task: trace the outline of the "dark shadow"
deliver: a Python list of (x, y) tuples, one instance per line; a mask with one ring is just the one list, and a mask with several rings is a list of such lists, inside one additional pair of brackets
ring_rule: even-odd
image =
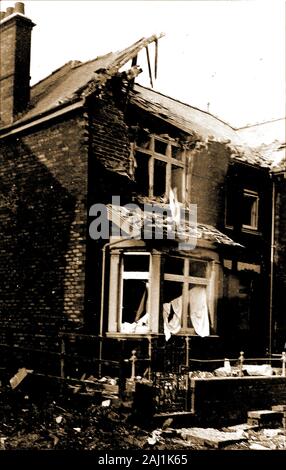
[[(1, 207), (0, 218), (1, 239), (0, 243), (1, 259), (0, 289), (1, 293), (1, 324), (2, 334), (1, 343), (16, 344), (22, 347), (33, 347), (49, 351), (57, 349), (56, 338), (49, 344), (44, 337), (55, 334), (66, 325), (67, 320), (64, 316), (64, 286), (66, 267), (66, 254), (68, 249), (71, 226), (75, 216), (76, 197), (60, 184), (45, 165), (41, 163), (28, 146), (19, 139), (14, 139), (6, 145), (10, 145), (5, 155), (5, 160), (2, 165), (0, 184), (2, 194), (6, 192), (6, 198), (11, 203)], [(28, 351), (22, 352), (19, 348), (17, 367), (21, 366), (21, 357), (25, 355), (25, 365), (32, 364), (36, 356), (40, 362), (55, 362), (55, 358), (39, 354), (32, 356)], [(8, 363), (12, 350), (8, 349), (6, 359)]]

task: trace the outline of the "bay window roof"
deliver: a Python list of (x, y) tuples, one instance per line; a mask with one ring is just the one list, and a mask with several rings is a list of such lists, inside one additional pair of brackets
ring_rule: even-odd
[(155, 230), (163, 235), (159, 239), (171, 239), (182, 242), (188, 242), (189, 239), (203, 240), (220, 245), (226, 245), (236, 247), (242, 247), (242, 245), (236, 242), (213, 226), (206, 224), (189, 222), (188, 209), (184, 209), (185, 217), (181, 219), (179, 227), (176, 227), (172, 220), (169, 205), (163, 205), (159, 206), (162, 212), (150, 209), (150, 211), (146, 210), (142, 211), (139, 207), (133, 209), (123, 206), (109, 204), (107, 207), (107, 216), (109, 220), (119, 227), (125, 234), (131, 238), (141, 239), (145, 238), (149, 240), (154, 238), (152, 235)]

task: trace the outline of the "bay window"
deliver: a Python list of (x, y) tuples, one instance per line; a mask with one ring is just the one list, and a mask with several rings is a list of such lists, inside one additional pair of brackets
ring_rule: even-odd
[(165, 334), (167, 341), (172, 334), (185, 334), (205, 336), (210, 335), (211, 327), (215, 328), (215, 305), (216, 301), (215, 288), (217, 280), (217, 264), (214, 260), (210, 261), (187, 257), (166, 255), (160, 252), (126, 251), (114, 250), (111, 255), (108, 332), (110, 334), (133, 335), (156, 334)]

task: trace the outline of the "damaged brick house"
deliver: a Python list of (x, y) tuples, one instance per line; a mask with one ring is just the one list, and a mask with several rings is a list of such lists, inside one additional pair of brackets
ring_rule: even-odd
[[(106, 338), (113, 355), (124, 345), (126, 358), (134, 347), (145, 357), (152, 357), (155, 367), (172, 367), (182, 362), (187, 364), (190, 357), (206, 358), (229, 354), (237, 355), (242, 348), (249, 354), (265, 353), (269, 343), (271, 212), (272, 188), (268, 160), (242, 143), (237, 132), (212, 115), (133, 83), (140, 70), (137, 64), (141, 52), (152, 43), (158, 48), (158, 37), (144, 38), (122, 51), (108, 54), (85, 63), (69, 62), (32, 87), (29, 83), (30, 42), (33, 23), (25, 16), (22, 4), (16, 4), (15, 8), (6, 12), (1, 19), (1, 114), (0, 147), (1, 168), (0, 191), (1, 314), (0, 321), (1, 343), (21, 347), (29, 345), (39, 351), (58, 351), (58, 334), (63, 331), (92, 333)], [(149, 235), (132, 238), (115, 236), (96, 239), (91, 231), (98, 214), (93, 209), (98, 202), (106, 206), (105, 217), (115, 226), (128, 225), (133, 211), (123, 206), (129, 203), (150, 207), (137, 221), (141, 234), (145, 219), (149, 219)], [(197, 206), (196, 246), (191, 250), (183, 246), (190, 234), (174, 229), (170, 238), (163, 235), (170, 212), (169, 195), (175, 193), (175, 206), (180, 208), (180, 223), (188, 219), (192, 204)], [(152, 234), (161, 223), (162, 236), (155, 238)], [(120, 206), (114, 203), (113, 196), (120, 196)]]

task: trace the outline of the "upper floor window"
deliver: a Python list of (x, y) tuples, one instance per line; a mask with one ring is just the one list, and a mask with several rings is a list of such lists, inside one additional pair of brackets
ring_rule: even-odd
[(135, 176), (140, 194), (150, 197), (164, 197), (169, 195), (170, 188), (177, 188), (177, 195), (179, 202), (184, 202), (185, 198), (185, 151), (175, 142), (167, 138), (152, 135), (145, 139), (139, 139), (136, 144), (135, 150), (136, 167), (135, 172)]
[(239, 190), (236, 188), (228, 185), (226, 194), (225, 207), (225, 226), (228, 228), (232, 228), (236, 227), (243, 230), (258, 231), (259, 225), (259, 196), (257, 192), (252, 190), (246, 189)]
[(242, 227), (247, 229), (256, 230), (258, 229), (258, 217), (259, 201), (259, 197), (256, 192), (244, 189), (243, 191), (242, 206)]

